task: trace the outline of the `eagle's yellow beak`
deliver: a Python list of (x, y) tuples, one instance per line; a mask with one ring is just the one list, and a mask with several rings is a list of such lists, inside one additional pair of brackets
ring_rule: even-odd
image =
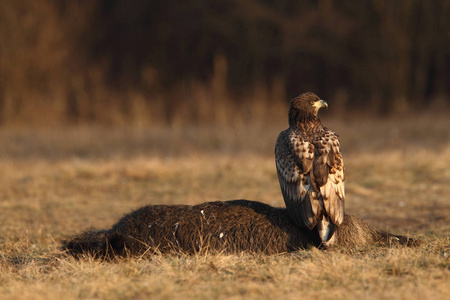
[(327, 109), (328, 109), (328, 105), (326, 101), (322, 100), (319, 100), (317, 101), (312, 105), (318, 109), (325, 107)]

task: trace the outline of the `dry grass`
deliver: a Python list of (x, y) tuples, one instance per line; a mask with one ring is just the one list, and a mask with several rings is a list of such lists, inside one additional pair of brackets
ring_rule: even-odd
[(60, 254), (57, 248), (61, 239), (89, 227), (108, 227), (124, 214), (146, 203), (193, 204), (207, 201), (243, 198), (261, 201), (276, 206), (283, 206), (272, 155), (276, 135), (286, 125), (254, 126), (250, 128), (116, 129), (83, 127), (67, 129), (27, 130), (0, 130), (0, 294), (2, 299), (76, 299), (83, 298), (222, 299), (227, 298), (288, 299), (306, 297), (359, 299), (363, 298), (444, 299), (449, 296), (450, 262), (450, 141), (448, 117), (416, 117), (400, 121), (386, 120), (350, 120), (344, 123), (336, 120), (324, 120), (327, 125), (341, 134), (347, 173), (347, 211), (366, 219), (378, 228), (424, 238), (428, 243), (417, 249), (395, 248), (370, 249), (363, 252), (327, 252), (315, 250), (274, 256), (244, 254), (238, 255), (208, 255), (188, 256), (181, 254), (154, 256), (151, 260), (131, 259), (110, 263), (92, 260), (77, 261)]

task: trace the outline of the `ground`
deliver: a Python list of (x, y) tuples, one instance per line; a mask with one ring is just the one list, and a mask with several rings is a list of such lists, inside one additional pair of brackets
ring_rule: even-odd
[(286, 127), (284, 123), (229, 127), (141, 128), (110, 128), (94, 126), (38, 129), (0, 128), (0, 278), (0, 294), (2, 299), (94, 299), (98, 298), (205, 299), (289, 299), (302, 297), (361, 299), (397, 298), (404, 299), (446, 299), (450, 293), (450, 130), (450, 117), (428, 115), (403, 118), (372, 119), (324, 120), (325, 124), (340, 134), (346, 168), (346, 212), (359, 216), (377, 228), (424, 239), (424, 245), (418, 248), (378, 248), (338, 251), (323, 251), (315, 249), (271, 256), (244, 253), (236, 255), (213, 255), (205, 253), (194, 256), (176, 254), (105, 262), (88, 259), (78, 261), (64, 255), (58, 249), (61, 240), (88, 227), (105, 228), (110, 226), (126, 213), (144, 204), (198, 204), (206, 201), (240, 199), (256, 200), (275, 206), (284, 206), (276, 174), (273, 151), (277, 134)]

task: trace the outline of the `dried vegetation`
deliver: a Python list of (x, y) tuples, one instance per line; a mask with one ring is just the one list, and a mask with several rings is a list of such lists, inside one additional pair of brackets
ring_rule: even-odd
[(246, 198), (277, 206), (283, 205), (276, 176), (272, 150), (276, 135), (285, 125), (276, 124), (236, 128), (182, 128), (115, 129), (84, 127), (38, 130), (0, 129), (0, 292), (2, 299), (22, 299), (137, 298), (170, 299), (191, 298), (210, 299), (239, 298), (254, 299), (307, 297), (361, 299), (397, 298), (406, 299), (445, 299), (450, 293), (448, 284), (450, 277), (450, 201), (450, 153), (449, 118), (445, 116), (415, 117), (402, 120), (366, 120), (350, 119), (345, 122), (324, 118), (325, 123), (341, 134), (347, 173), (347, 210), (379, 229), (422, 238), (427, 242), (418, 248), (389, 247), (324, 251), (313, 249), (278, 255), (248, 254), (212, 254), (205, 251), (195, 255), (176, 253), (106, 262), (89, 258), (78, 260), (63, 255), (58, 249), (61, 240), (90, 227), (108, 228), (125, 214), (145, 204), (197, 204), (208, 201)]

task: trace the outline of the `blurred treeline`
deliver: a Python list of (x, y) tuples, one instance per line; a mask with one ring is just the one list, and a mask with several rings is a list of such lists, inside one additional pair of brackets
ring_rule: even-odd
[(83, 122), (153, 124), (217, 123), (244, 122), (255, 119), (285, 118), (286, 101), (302, 92), (313, 91), (332, 104), (335, 113), (359, 110), (382, 114), (428, 109), (433, 106), (440, 108), (448, 105), (450, 90), (450, 2), (446, 0), (242, 0), (100, 0), (78, 1), (56, 0), (0, 0), (0, 124), (54, 124)]

